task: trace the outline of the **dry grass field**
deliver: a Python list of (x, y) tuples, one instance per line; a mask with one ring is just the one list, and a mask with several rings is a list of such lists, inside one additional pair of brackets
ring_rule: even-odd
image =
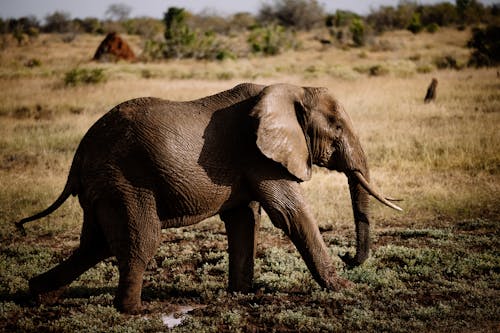
[[(436, 59), (451, 55), (461, 67), (466, 62), (470, 51), (464, 47), (470, 32), (444, 29), (435, 34), (413, 35), (405, 31), (386, 33), (363, 48), (342, 49), (322, 46), (308, 34), (301, 35), (302, 48), (273, 57), (257, 57), (219, 62), (184, 60), (149, 63), (96, 64), (89, 61), (102, 37), (81, 34), (68, 44), (58, 35), (43, 35), (24, 47), (5, 42), (0, 57), (0, 331), (101, 332), (167, 332), (164, 317), (186, 305), (195, 308), (173, 332), (245, 332), (249, 331), (304, 332), (388, 331), (395, 332), (499, 332), (500, 324), (500, 84), (497, 69), (436, 69)], [(150, 265), (143, 290), (144, 316), (124, 316), (111, 306), (118, 275), (115, 260), (104, 261), (74, 282), (59, 303), (39, 306), (28, 296), (28, 279), (66, 258), (78, 243), (82, 217), (77, 199), (72, 198), (51, 216), (27, 226), (27, 237), (18, 234), (12, 222), (48, 206), (62, 190), (76, 146), (90, 125), (118, 102), (141, 96), (154, 96), (174, 100), (189, 100), (228, 89), (241, 82), (272, 83), (285, 82), (305, 86), (326, 86), (341, 101), (352, 117), (370, 162), (373, 182), (387, 195), (403, 198), (401, 214), (373, 202), (372, 257), (362, 266), (348, 271), (336, 254), (354, 250), (354, 226), (345, 176), (316, 169), (312, 180), (302, 185), (341, 275), (356, 283), (354, 288), (336, 293), (321, 289), (313, 280), (297, 252), (281, 232), (265, 220), (260, 231), (256, 267), (256, 294), (228, 294), (225, 289), (227, 278), (226, 242), (223, 225), (217, 217), (188, 228), (164, 230), (164, 242)], [(65, 86), (65, 74), (74, 68), (101, 69), (106, 80), (96, 84)], [(434, 76), (439, 82), (436, 102), (423, 104), (426, 88)], [(140, 39), (127, 35), (136, 52), (140, 50)], [(37, 59), (38, 66), (28, 65)]]

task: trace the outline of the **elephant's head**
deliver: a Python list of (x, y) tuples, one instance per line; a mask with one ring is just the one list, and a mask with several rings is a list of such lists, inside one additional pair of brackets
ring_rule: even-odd
[(359, 140), (355, 132), (350, 118), (343, 108), (328, 92), (325, 88), (306, 88), (282, 84), (265, 87), (260, 94), (259, 100), (252, 113), (259, 121), (257, 132), (257, 145), (263, 154), (269, 158), (283, 165), (293, 175), (299, 180), (304, 181), (310, 179), (312, 164), (345, 173), (348, 179), (356, 227), (357, 243), (357, 252), (353, 258), (348, 254), (341, 258), (350, 266), (360, 265), (368, 256), (370, 244), (369, 231), (369, 225), (370, 221), (368, 200), (370, 195), (386, 205), (397, 210), (401, 209), (379, 193), (370, 183), (369, 171), (366, 157)]

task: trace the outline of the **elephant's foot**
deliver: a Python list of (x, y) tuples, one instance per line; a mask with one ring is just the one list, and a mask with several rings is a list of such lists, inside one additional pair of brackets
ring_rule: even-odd
[(59, 300), (63, 293), (67, 290), (67, 285), (56, 290), (38, 294), (36, 297), (37, 302), (40, 304), (51, 305), (55, 304)]
[(240, 293), (247, 294), (255, 292), (255, 290), (252, 284), (253, 283), (247, 284), (238, 284), (233, 282), (229, 284), (228, 289), (227, 287), (228, 292)]
[(116, 296), (114, 300), (114, 305), (117, 310), (123, 313), (130, 314), (138, 314), (142, 312), (141, 294), (142, 280), (137, 281), (126, 284), (123, 283), (119, 284)]
[(335, 276), (331, 277), (326, 283), (325, 287), (329, 290), (331, 290), (337, 292), (341, 291), (345, 289), (350, 289), (354, 287), (355, 285), (354, 283), (348, 280), (335, 275)]
[(50, 286), (50, 285), (44, 282), (42, 277), (38, 276), (39, 277), (32, 278), (29, 282), (29, 286), (30, 294), (35, 298), (38, 303), (47, 305), (51, 305), (56, 303), (63, 293), (67, 290), (67, 286), (57, 287)]
[(115, 308), (119, 311), (126, 314), (130, 314), (132, 315), (141, 313), (143, 308), (142, 305), (141, 301), (119, 300), (121, 299), (115, 298), (114, 303)]

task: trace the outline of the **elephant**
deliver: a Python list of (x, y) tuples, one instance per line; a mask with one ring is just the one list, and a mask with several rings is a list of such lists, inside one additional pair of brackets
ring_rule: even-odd
[(313, 277), (321, 287), (336, 291), (353, 284), (337, 274), (327, 247), (301, 190), (300, 183), (310, 179), (313, 165), (344, 173), (348, 180), (356, 231), (356, 252), (354, 256), (347, 254), (341, 258), (348, 266), (361, 265), (369, 257), (370, 239), (369, 197), (373, 196), (384, 204), (397, 210), (402, 209), (385, 197), (371, 184), (366, 158), (349, 116), (341, 105), (326, 88), (297, 86), (288, 84), (259, 85), (244, 82), (226, 91), (192, 101), (178, 102), (151, 97), (134, 99), (121, 103), (102, 116), (86, 133), (78, 146), (62, 193), (46, 210), (15, 223), (24, 232), (23, 224), (46, 216), (61, 206), (70, 195), (77, 196), (83, 211), (83, 223), (79, 247), (62, 263), (29, 281), (30, 293), (39, 298), (62, 290), (84, 272), (106, 258), (117, 257), (119, 281), (114, 301), (115, 308), (124, 313), (138, 313), (142, 310), (141, 293), (145, 269), (160, 244), (162, 228), (189, 226), (218, 214), (223, 222), (227, 233), (229, 266), (228, 291), (247, 292), (252, 290), (256, 240), (262, 209), (267, 213), (273, 225), (285, 232), (301, 255)]

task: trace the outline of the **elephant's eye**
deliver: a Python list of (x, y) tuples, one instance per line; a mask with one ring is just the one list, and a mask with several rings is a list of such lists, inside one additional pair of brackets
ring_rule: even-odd
[(335, 125), (333, 124), (337, 123), (337, 121), (336, 117), (332, 116), (328, 116), (327, 119), (330, 124)]

